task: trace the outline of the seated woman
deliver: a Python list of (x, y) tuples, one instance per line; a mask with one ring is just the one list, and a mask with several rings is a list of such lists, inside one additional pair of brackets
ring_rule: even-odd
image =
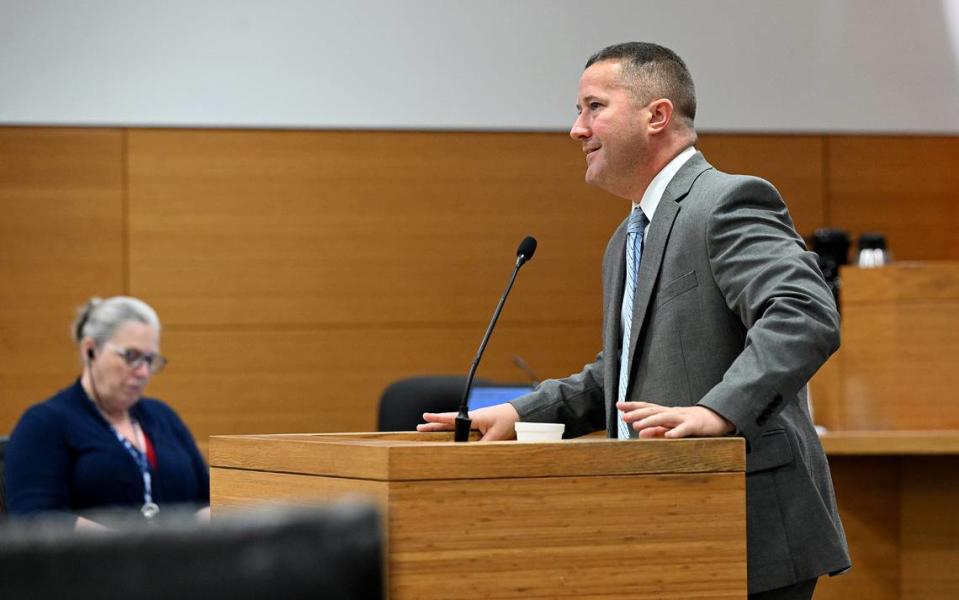
[(7, 450), (6, 473), (8, 511), (11, 516), (45, 512), (68, 515), (78, 528), (98, 525), (87, 517), (101, 509), (136, 508), (149, 520), (166, 507), (192, 505), (204, 517), (208, 515), (209, 477), (207, 468), (188, 429), (172, 409), (159, 400), (141, 397), (152, 375), (162, 370), (166, 361), (159, 353), (160, 321), (152, 307), (135, 298), (118, 296), (104, 300), (94, 299), (81, 309), (72, 329), (84, 370), (75, 383), (26, 411), (11, 434)]

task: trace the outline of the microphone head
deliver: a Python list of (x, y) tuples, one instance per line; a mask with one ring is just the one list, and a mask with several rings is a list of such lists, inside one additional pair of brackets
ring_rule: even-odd
[(537, 240), (531, 236), (526, 236), (521, 242), (517, 250), (517, 256), (523, 258), (524, 262), (531, 260), (537, 247)]

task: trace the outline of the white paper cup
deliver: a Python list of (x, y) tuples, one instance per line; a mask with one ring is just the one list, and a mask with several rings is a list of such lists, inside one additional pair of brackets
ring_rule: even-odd
[(515, 429), (517, 436), (517, 440), (521, 442), (536, 442), (557, 441), (561, 440), (565, 429), (565, 424), (559, 423), (521, 422), (515, 422)]

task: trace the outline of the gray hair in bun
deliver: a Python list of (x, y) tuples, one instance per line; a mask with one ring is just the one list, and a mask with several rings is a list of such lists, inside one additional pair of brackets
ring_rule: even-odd
[(142, 323), (151, 326), (159, 333), (161, 327), (159, 319), (154, 309), (146, 303), (134, 297), (122, 296), (115, 296), (105, 299), (96, 297), (92, 298), (84, 305), (78, 308), (77, 317), (73, 324), (71, 332), (74, 340), (77, 344), (86, 337), (90, 337), (95, 341), (97, 349), (111, 339), (117, 328), (124, 323), (132, 321)]

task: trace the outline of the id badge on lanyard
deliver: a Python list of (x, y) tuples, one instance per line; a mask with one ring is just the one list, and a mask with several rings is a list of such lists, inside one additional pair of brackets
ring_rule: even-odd
[[(144, 500), (140, 511), (147, 520), (155, 518), (160, 513), (160, 507), (152, 500), (152, 480), (146, 453), (138, 449), (115, 428), (111, 426), (120, 443), (124, 446), (139, 468), (143, 480), (144, 490)], [(139, 438), (142, 436), (142, 429), (136, 420), (131, 419), (133, 425)]]

